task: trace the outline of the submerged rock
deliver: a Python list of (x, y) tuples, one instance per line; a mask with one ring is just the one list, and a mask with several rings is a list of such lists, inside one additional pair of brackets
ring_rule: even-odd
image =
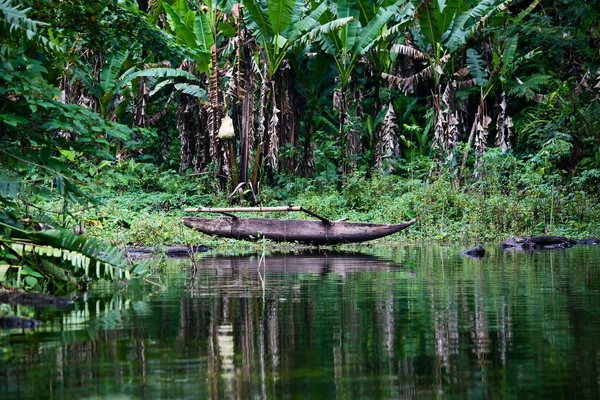
[(577, 244), (586, 245), (593, 245), (600, 244), (600, 243), (599, 239), (595, 238), (581, 238), (583, 239), (578, 239), (576, 240)]
[(45, 294), (24, 292), (14, 290), (8, 290), (6, 291), (0, 291), (0, 303), (17, 304), (31, 306), (64, 306), (73, 304), (73, 300), (63, 297), (59, 297)]
[(0, 329), (11, 329), (26, 328), (31, 329), (40, 326), (40, 322), (36, 320), (24, 318), (16, 316), (0, 316)]
[(500, 245), (501, 249), (524, 250), (534, 250), (549, 249), (568, 248), (578, 243), (570, 238), (555, 236), (532, 236), (528, 237), (518, 236), (511, 237), (503, 241)]
[(472, 257), (476, 257), (480, 258), (485, 256), (486, 252), (485, 248), (481, 247), (483, 246), (478, 245), (478, 246), (473, 247), (462, 252), (460, 254)]

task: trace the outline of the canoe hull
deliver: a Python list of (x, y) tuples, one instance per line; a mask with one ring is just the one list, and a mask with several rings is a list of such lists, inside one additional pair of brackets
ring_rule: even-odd
[(184, 217), (183, 221), (185, 225), (206, 234), (229, 238), (247, 240), (256, 240), (263, 237), (278, 242), (294, 242), (307, 244), (326, 245), (363, 242), (387, 236), (405, 229), (414, 223), (414, 219), (406, 223), (388, 225), (384, 224), (338, 222), (325, 223), (320, 221), (306, 220), (284, 220), (268, 218), (210, 218)]

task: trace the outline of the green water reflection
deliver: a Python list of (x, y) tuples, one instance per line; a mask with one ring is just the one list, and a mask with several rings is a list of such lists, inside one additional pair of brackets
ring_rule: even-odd
[(259, 256), (219, 257), (207, 255), (193, 268), (189, 259), (171, 263), (163, 280), (167, 287), (161, 289), (136, 281), (121, 286), (99, 285), (69, 309), (37, 309), (34, 316), (44, 322), (39, 330), (0, 332), (0, 399), (55, 398), (189, 398), (472, 398), (506, 397), (557, 398), (600, 398), (600, 246), (533, 253), (507, 253), (493, 250), (483, 261), (462, 257), (456, 247), (425, 246), (370, 250), (372, 254), (352, 255), (321, 253), (268, 256), (259, 268)]

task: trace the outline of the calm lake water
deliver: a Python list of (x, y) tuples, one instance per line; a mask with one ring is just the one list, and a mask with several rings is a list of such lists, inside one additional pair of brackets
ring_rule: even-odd
[(126, 285), (100, 284), (69, 308), (19, 309), (21, 313), (30, 312), (43, 323), (40, 329), (28, 331), (0, 331), (0, 399), (39, 399), (48, 398), (87, 399), (324, 398), (489, 398), (494, 397), (600, 399), (600, 246), (584, 246), (529, 254), (492, 249), (482, 261), (460, 256), (458, 247), (424, 246), (369, 250), (371, 254), (309, 253), (267, 256), (259, 267), (260, 256), (203, 256), (193, 269), (190, 259), (169, 263), (162, 278), (164, 289), (136, 280)]

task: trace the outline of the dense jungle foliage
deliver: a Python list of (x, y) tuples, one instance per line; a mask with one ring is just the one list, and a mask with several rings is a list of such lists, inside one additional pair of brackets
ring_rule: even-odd
[(147, 274), (148, 264), (127, 262), (115, 248), (129, 245), (224, 244), (185, 229), (179, 222), (183, 206), (298, 203), (328, 216), (387, 223), (418, 217), (419, 225), (402, 235), (403, 240), (421, 239), (486, 241), (508, 234), (554, 233), (575, 236), (600, 236), (599, 192), (600, 174), (600, 8), (595, 2), (562, 0), (546, 1), (401, 0), (309, 1), (283, 0), (203, 1), (191, 0), (0, 0), (0, 283), (37, 290), (86, 285), (89, 280)]

